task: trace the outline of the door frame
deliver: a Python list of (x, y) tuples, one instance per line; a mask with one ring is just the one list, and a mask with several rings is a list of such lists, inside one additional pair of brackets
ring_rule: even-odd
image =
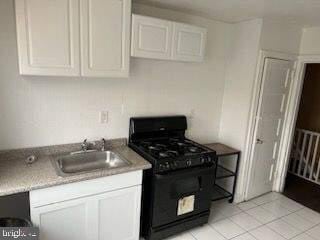
[(293, 140), (295, 127), (298, 115), (299, 108), (305, 76), (306, 65), (312, 63), (320, 63), (320, 55), (302, 55), (298, 57), (296, 67), (296, 73), (294, 77), (294, 84), (292, 84), (290, 96), (287, 111), (287, 118), (285, 122), (286, 130), (283, 134), (283, 144), (279, 150), (279, 159), (276, 170), (278, 174), (274, 181), (274, 191), (280, 192), (284, 192), (285, 182), (289, 165), (289, 158), (292, 144)]
[[(294, 61), (296, 66), (297, 55), (293, 54), (289, 54), (285, 53), (272, 51), (260, 50), (259, 55), (256, 72), (255, 80), (253, 89), (252, 98), (249, 115), (249, 120), (246, 141), (243, 161), (244, 163), (244, 170), (242, 188), (242, 192), (243, 200), (249, 200), (249, 196), (248, 196), (250, 184), (252, 177), (252, 169), (254, 161), (253, 157), (254, 149), (254, 141), (256, 136), (257, 130), (257, 123), (255, 117), (259, 109), (259, 104), (261, 89), (263, 81), (264, 64), (267, 57), (268, 58), (277, 59), (281, 60)], [(282, 143), (284, 138), (282, 136), (279, 147), (279, 153), (282, 152), (281, 149), (284, 144)], [(292, 88), (293, 82), (291, 79), (289, 94), (290, 99)], [(284, 127), (287, 120), (287, 115), (288, 111), (286, 110), (284, 121)], [(276, 165), (275, 172), (278, 172)], [(276, 179), (277, 177), (276, 173), (274, 179)]]

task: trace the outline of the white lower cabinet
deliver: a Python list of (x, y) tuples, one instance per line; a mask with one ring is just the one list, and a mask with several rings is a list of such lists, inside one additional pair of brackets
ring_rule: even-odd
[[(60, 201), (55, 203), (41, 204), (33, 204), (33, 193), (30, 194), (31, 210), (31, 219), (34, 225), (40, 227), (40, 240), (55, 240), (59, 239), (78, 240), (139, 240), (140, 215), (141, 185), (136, 185), (128, 187), (93, 195), (67, 200)], [(60, 195), (61, 197), (66, 196), (65, 192), (66, 188), (62, 184)], [(45, 192), (35, 193), (36, 197), (41, 197), (41, 194), (45, 194)], [(60, 187), (54, 187), (53, 191), (57, 193)], [(81, 194), (85, 193), (80, 189)], [(102, 180), (101, 184), (106, 184)], [(91, 189), (96, 189), (93, 185)], [(97, 179), (94, 184), (98, 183)], [(125, 174), (121, 174), (125, 178)], [(45, 190), (50, 191), (50, 188)]]
[(90, 239), (90, 224), (89, 219), (90, 211), (90, 202), (87, 202), (87, 199), (77, 199), (63, 202), (55, 204), (32, 209), (32, 221), (36, 226), (40, 227), (40, 232), (41, 240), (73, 239), (84, 240)]
[(138, 240), (139, 238), (140, 205), (141, 187), (133, 187), (126, 189), (115, 191), (114, 192), (97, 196), (98, 222), (98, 239), (113, 240)]

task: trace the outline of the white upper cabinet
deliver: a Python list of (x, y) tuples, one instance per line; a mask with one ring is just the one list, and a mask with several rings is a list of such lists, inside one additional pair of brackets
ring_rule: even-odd
[(130, 46), (131, 0), (16, 0), (16, 11), (19, 57), (20, 73), (24, 75), (73, 76), (104, 77), (128, 77), (130, 53)]
[(82, 73), (83, 76), (102, 77), (128, 77), (129, 73), (130, 44), (131, 22), (131, 0), (81, 0), (81, 45), (82, 59), (81, 57)]
[(204, 59), (207, 34), (207, 30), (203, 28), (181, 23), (133, 14), (132, 31), (131, 56), (137, 57), (181, 61), (200, 62)]
[(171, 59), (172, 55), (173, 26), (172, 22), (160, 19), (138, 15), (134, 14), (132, 18), (132, 41), (131, 52), (132, 56), (146, 58), (164, 59), (167, 60)]
[(184, 61), (196, 62), (200, 62), (204, 60), (204, 57), (207, 34), (207, 30), (203, 28), (197, 27), (190, 25), (178, 23), (175, 23), (174, 28), (173, 54), (173, 59)]
[(53, 75), (76, 76), (80, 75), (79, 20), (79, 0), (15, 0), (16, 10), (17, 36), (19, 55), (19, 60), (20, 74), (29, 75)]

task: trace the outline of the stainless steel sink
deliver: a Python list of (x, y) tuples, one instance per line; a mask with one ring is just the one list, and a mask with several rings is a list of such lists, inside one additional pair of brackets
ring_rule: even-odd
[(53, 164), (55, 168), (58, 175), (63, 177), (78, 174), (85, 173), (98, 170), (108, 169), (112, 169), (127, 166), (131, 163), (120, 157), (117, 153), (110, 151), (94, 151), (92, 152), (79, 152), (75, 154), (64, 155), (53, 160)]

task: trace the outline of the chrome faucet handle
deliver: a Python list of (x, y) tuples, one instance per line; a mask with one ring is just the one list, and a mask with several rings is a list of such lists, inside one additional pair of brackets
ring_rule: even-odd
[(87, 151), (88, 147), (87, 139), (85, 139), (81, 145), (81, 147), (83, 151)]
[[(89, 150), (90, 146), (92, 147), (96, 145), (97, 144), (93, 141), (91, 141), (89, 142), (86, 138), (81, 145), (82, 150), (83, 152), (87, 152)], [(95, 150), (93, 149), (89, 151)]]

